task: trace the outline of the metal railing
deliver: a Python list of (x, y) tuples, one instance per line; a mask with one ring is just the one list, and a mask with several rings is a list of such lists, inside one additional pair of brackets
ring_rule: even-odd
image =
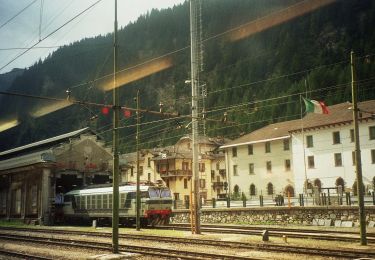
[[(253, 197), (250, 199), (236, 199), (236, 200), (228, 198), (222, 199), (217, 199), (213, 198), (208, 200), (202, 200), (202, 208), (229, 208), (252, 207), (269, 207), (276, 206), (280, 207), (309, 206), (354, 206), (358, 205), (358, 197), (348, 192), (341, 194), (331, 194), (321, 193), (315, 196), (300, 194), (297, 196), (289, 198), (281, 195), (277, 195), (273, 197), (260, 195), (257, 197)], [(175, 200), (174, 203), (174, 209), (189, 209), (189, 201)], [(375, 193), (373, 192), (370, 194), (365, 194), (364, 199), (365, 205), (375, 205)]]

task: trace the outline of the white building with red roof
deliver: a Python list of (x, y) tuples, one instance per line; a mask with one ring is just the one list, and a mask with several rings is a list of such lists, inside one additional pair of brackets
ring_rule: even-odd
[[(354, 149), (353, 114), (350, 103), (341, 103), (329, 107), (329, 115), (309, 113), (301, 119), (275, 123), (266, 126), (225, 144), (220, 148), (225, 150), (226, 160), (226, 168), (228, 174), (230, 193), (243, 193), (248, 197), (256, 197), (260, 195), (272, 197), (279, 194), (295, 196), (313, 190), (314, 185), (320, 188), (334, 188), (340, 186), (344, 187), (343, 191), (356, 192), (353, 188), (356, 180), (354, 161)], [(358, 103), (361, 114), (359, 120), (359, 130), (362, 162), (363, 182), (367, 191), (373, 189), (375, 181), (375, 100), (371, 100)]]

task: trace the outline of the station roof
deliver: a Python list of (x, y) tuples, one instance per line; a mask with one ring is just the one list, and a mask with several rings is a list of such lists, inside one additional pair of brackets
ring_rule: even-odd
[(67, 133), (57, 136), (36, 142), (22, 146), (11, 149), (0, 153), (0, 161), (8, 159), (17, 156), (25, 154), (32, 152), (41, 150), (53, 147), (53, 146), (69, 140), (71, 138), (79, 137), (81, 134), (88, 133), (95, 134), (95, 132), (89, 128), (88, 127), (86, 128), (81, 129), (71, 132)]
[[(329, 114), (321, 114), (309, 113), (303, 118), (302, 123), (294, 125), (290, 130), (290, 132), (297, 132), (302, 130), (302, 125), (305, 130), (309, 129), (316, 128), (341, 124), (350, 124), (353, 120), (353, 116), (352, 103), (346, 102), (330, 106), (328, 106)], [(372, 118), (372, 114), (375, 114), (375, 100), (369, 100), (369, 101), (358, 102), (358, 108), (360, 112), (359, 120), (367, 120)]]
[[(305, 130), (329, 126), (343, 124), (350, 124), (353, 120), (353, 114), (352, 105), (350, 102), (346, 102), (330, 106), (328, 106), (329, 114), (324, 114), (308, 113), (301, 119), (287, 121), (271, 124), (256, 130), (232, 141), (231, 141), (220, 147), (222, 149), (237, 146), (259, 143), (276, 140), (290, 138), (291, 133), (300, 131), (305, 128)], [(372, 115), (375, 114), (375, 100), (370, 100), (357, 103), (361, 115), (359, 119), (360, 121), (372, 119)]]
[(22, 167), (43, 163), (51, 163), (55, 162), (55, 158), (51, 150), (42, 150), (40, 151), (31, 153), (0, 161), (0, 172), (2, 171), (14, 169), (21, 167)]
[(237, 146), (252, 144), (289, 138), (290, 137), (289, 130), (297, 125), (299, 125), (301, 120), (293, 120), (271, 124), (264, 127), (256, 130), (245, 135), (239, 138), (229, 142), (219, 148), (227, 148)]

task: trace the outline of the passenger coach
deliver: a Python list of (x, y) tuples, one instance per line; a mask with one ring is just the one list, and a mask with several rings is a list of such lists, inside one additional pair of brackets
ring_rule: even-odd
[[(69, 222), (80, 222), (96, 220), (100, 222), (111, 222), (112, 215), (113, 187), (94, 187), (71, 191), (65, 194), (64, 198), (63, 211), (64, 221)], [(169, 218), (171, 214), (172, 204), (171, 191), (166, 187), (161, 187), (149, 185), (140, 185), (141, 197), (141, 225), (148, 225), (165, 224), (169, 222)], [(119, 187), (119, 224), (131, 225), (136, 222), (136, 185), (125, 185)]]

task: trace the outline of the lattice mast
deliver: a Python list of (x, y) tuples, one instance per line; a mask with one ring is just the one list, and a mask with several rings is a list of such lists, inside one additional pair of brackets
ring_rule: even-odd
[(190, 25), (191, 47), (191, 77), (192, 99), (192, 131), (193, 153), (192, 167), (193, 179), (193, 190), (194, 196), (192, 206), (191, 208), (194, 221), (192, 221), (192, 233), (200, 234), (200, 206), (199, 183), (198, 145), (199, 143), (198, 136), (199, 138), (199, 101), (200, 97), (199, 88), (200, 54), (199, 47), (200, 42), (199, 41), (199, 0), (190, 0)]

